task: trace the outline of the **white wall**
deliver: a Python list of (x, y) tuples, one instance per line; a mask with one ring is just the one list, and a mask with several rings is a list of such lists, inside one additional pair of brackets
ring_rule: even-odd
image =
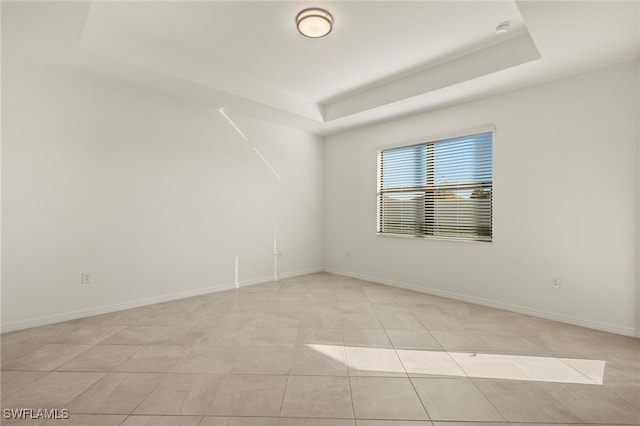
[[(626, 64), (471, 103), (398, 120), (327, 138), (324, 155), (320, 138), (244, 118), (232, 117), (249, 139), (247, 144), (217, 110), (103, 80), (18, 61), (4, 61), (2, 69), (2, 331), (235, 286), (235, 256), (239, 258), (239, 284), (272, 280), (274, 273), (273, 238), (276, 233), (283, 257), (276, 262), (279, 277), (318, 270), (322, 266), (324, 218), (324, 266), (328, 270), (485, 303), (626, 334), (636, 331), (637, 259), (640, 178), (639, 81), (637, 65)], [(376, 148), (479, 127), (495, 124), (494, 243), (488, 244), (376, 237)], [(80, 285), (80, 272), (91, 272), (93, 284)], [(551, 275), (563, 277), (562, 289), (551, 289)], [(253, 148), (257, 148), (280, 176), (279, 180)], [(594, 196), (604, 199), (596, 205)]]
[[(638, 207), (636, 203), (638, 158), (637, 154), (638, 80), (636, 65), (630, 63), (604, 69), (474, 102), (376, 125), (327, 138), (325, 146), (325, 270), (474, 301), (625, 334), (635, 334), (636, 295), (635, 280)], [(376, 236), (376, 152), (378, 148), (482, 127), (495, 124), (494, 147), (494, 239), (492, 243), (481, 243), (383, 237)], [(551, 276), (562, 276), (562, 287), (558, 290), (551, 287)]]
[[(210, 108), (138, 89), (11, 58), (3, 63), (2, 253), (2, 327), (4, 331), (229, 287), (235, 285), (235, 257), (239, 259), (239, 281), (241, 285), (274, 279), (274, 237), (283, 256), (277, 262), (277, 273), (280, 277), (320, 270), (322, 266), (322, 179), (323, 145), (319, 137), (234, 116), (234, 120), (250, 141), (245, 142), (215, 108)], [(94, 283), (85, 286), (80, 283), (81, 272), (90, 272)], [(280, 176), (279, 180), (260, 154)]]
[[(636, 247), (636, 298), (637, 302), (636, 307), (636, 328), (637, 336), (640, 337), (640, 61), (636, 63), (637, 75), (637, 147), (636, 145), (637, 161), (636, 173), (637, 181), (636, 193), (637, 207), (637, 217), (636, 234), (637, 238)], [(639, 8), (639, 23), (640, 21), (640, 6)]]

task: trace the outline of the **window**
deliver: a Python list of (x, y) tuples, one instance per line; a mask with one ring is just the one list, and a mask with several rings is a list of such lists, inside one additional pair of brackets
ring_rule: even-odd
[(465, 136), (383, 150), (379, 152), (378, 163), (378, 234), (396, 234), (429, 237), (492, 241), (492, 131)]

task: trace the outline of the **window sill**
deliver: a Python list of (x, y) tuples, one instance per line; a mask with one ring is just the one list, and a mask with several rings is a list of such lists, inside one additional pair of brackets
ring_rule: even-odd
[(492, 240), (479, 240), (463, 238), (455, 237), (447, 237), (424, 235), (396, 234), (390, 233), (382, 233), (378, 232), (377, 235), (379, 237), (402, 238), (407, 239), (421, 239), (428, 240), (451, 241), (473, 243), (492, 243)]

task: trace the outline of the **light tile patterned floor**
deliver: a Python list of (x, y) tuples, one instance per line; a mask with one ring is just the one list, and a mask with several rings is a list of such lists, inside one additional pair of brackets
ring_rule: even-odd
[(338, 276), (321, 273), (11, 333), (2, 335), (1, 382), (3, 408), (68, 409), (69, 420), (2, 420), (2, 424), (38, 425), (313, 426), (440, 426), (510, 424), (640, 424), (640, 344), (639, 340)]

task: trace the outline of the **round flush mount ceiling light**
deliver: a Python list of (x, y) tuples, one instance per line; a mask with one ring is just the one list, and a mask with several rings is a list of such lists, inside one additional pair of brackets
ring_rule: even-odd
[(331, 14), (324, 9), (316, 8), (309, 8), (301, 11), (296, 18), (296, 23), (298, 31), (303, 35), (310, 38), (318, 38), (326, 36), (331, 32), (333, 24), (333, 18)]
[(508, 22), (503, 22), (499, 24), (496, 28), (496, 32), (498, 35), (502, 35), (507, 33), (509, 31), (510, 27), (510, 23), (507, 21)]

